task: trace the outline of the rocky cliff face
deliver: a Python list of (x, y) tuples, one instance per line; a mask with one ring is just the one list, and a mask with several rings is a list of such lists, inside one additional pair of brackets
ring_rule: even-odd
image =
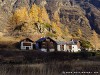
[(10, 16), (11, 16), (13, 8), (13, 6), (16, 1), (17, 0), (8, 0), (10, 1), (4, 0), (0, 0), (0, 31), (2, 31), (3, 32), (5, 28), (8, 24), (9, 15)]
[(55, 17), (54, 19), (55, 13), (57, 14), (57, 12), (60, 20), (59, 21), (65, 26), (67, 26), (70, 32), (74, 37), (79, 36), (80, 36), (78, 32), (79, 29), (82, 34), (81, 36), (84, 37), (88, 38), (88, 36), (91, 36), (91, 27), (89, 21), (85, 15), (86, 15), (85, 10), (82, 10), (82, 9), (75, 1), (71, 0), (47, 0), (47, 5), (45, 6), (47, 10), (47, 11), (49, 14), (50, 19), (54, 21), (57, 21)]
[(82, 9), (86, 12), (86, 16), (89, 21), (91, 28), (95, 30), (99, 35), (100, 33), (100, 21), (99, 23), (100, 19), (100, 0), (82, 0), (84, 1), (78, 0), (74, 0), (78, 3), (76, 4), (79, 4)]
[[(72, 30), (72, 33), (75, 27), (78, 28), (78, 27), (81, 28), (82, 32), (84, 33), (88, 32), (90, 32), (86, 34), (88, 35), (92, 33), (89, 33), (92, 31), (90, 30), (95, 30), (99, 35), (100, 33), (100, 1), (98, 0), (93, 1), (95, 0), (47, 0), (47, 4), (46, 7), (49, 14), (50, 15), (50, 19), (53, 19), (54, 13), (57, 12), (58, 12), (60, 18), (60, 22), (69, 27), (70, 33)], [(78, 22), (74, 24), (78, 26), (76, 26), (72, 25), (75, 23), (71, 22), (73, 20), (74, 22)], [(84, 29), (84, 27), (86, 27), (85, 29), (87, 29), (87, 31), (85, 32)]]

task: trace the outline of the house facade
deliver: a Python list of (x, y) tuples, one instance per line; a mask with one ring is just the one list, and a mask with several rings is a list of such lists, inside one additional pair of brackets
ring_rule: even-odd
[(52, 52), (57, 51), (57, 44), (54, 40), (49, 37), (43, 37), (45, 38), (40, 38), (40, 39), (36, 41), (36, 49), (37, 49), (44, 52)]
[(33, 50), (33, 41), (28, 38), (25, 39), (20, 41), (20, 49), (23, 50)]
[(67, 47), (66, 42), (60, 41), (58, 41), (57, 44), (57, 51), (65, 51), (66, 52), (67, 51)]
[(70, 40), (72, 41), (67, 42), (67, 48), (68, 52), (77, 52), (81, 51), (80, 46), (81, 48), (80, 43), (78, 40)]

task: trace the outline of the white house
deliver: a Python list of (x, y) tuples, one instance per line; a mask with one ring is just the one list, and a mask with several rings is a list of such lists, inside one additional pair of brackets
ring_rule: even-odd
[(68, 42), (67, 43), (67, 50), (70, 52), (77, 52), (81, 51), (80, 46), (80, 44), (78, 40), (72, 40)]
[(67, 47), (66, 42), (60, 41), (56, 42), (57, 44), (57, 51), (65, 51), (66, 52), (67, 51)]
[(75, 52), (81, 51), (80, 50), (76, 44), (73, 44), (72, 46), (72, 50), (70, 51)]
[(33, 41), (28, 38), (25, 39), (20, 42), (20, 46), (21, 50), (33, 50)]

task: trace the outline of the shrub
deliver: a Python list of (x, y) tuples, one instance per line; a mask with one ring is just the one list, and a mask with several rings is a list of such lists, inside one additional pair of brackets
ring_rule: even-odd
[(91, 43), (90, 42), (85, 40), (81, 40), (80, 42), (82, 47), (85, 49), (88, 48), (88, 49), (92, 47)]

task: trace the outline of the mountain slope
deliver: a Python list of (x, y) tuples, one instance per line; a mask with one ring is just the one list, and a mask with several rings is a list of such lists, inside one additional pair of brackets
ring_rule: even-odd
[[(4, 36), (21, 37), (33, 37), (35, 36), (39, 38), (44, 36), (48, 36), (52, 37), (57, 40), (68, 40), (72, 38), (75, 38), (87, 40), (91, 42), (92, 37), (93, 39), (93, 34), (94, 30), (98, 33), (97, 38), (100, 33), (100, 21), (99, 23), (100, 17), (100, 11), (99, 0), (62, 0), (9, 0), (11, 1), (4, 0), (0, 0), (0, 11), (3, 11), (1, 12), (0, 13), (0, 32), (4, 33), (6, 35)], [(93, 41), (92, 42), (93, 44)]]
[(80, 1), (82, 0), (74, 0), (77, 1), (77, 2), (80, 6), (86, 13), (86, 17), (88, 18), (91, 28), (95, 30), (99, 35), (100, 33), (100, 21), (99, 23), (100, 19), (100, 0), (86, 0)]

